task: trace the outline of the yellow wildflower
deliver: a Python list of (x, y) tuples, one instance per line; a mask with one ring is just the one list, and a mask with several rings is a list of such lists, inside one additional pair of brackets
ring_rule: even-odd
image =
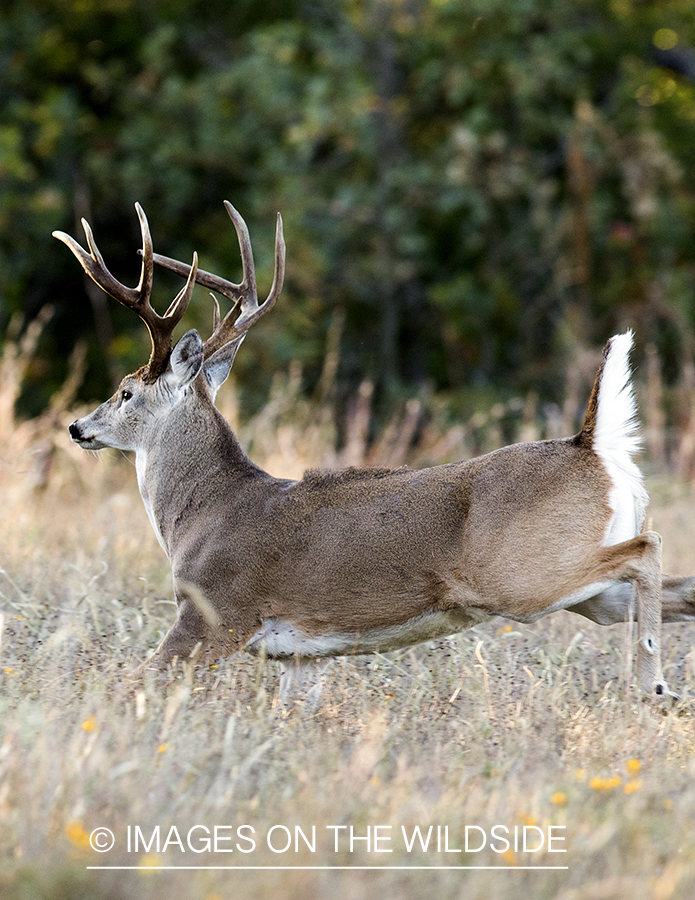
[(537, 820), (533, 816), (529, 815), (521, 815), (520, 818), (522, 823), (526, 826), (537, 826)]
[(622, 780), (621, 776), (615, 776), (610, 778), (594, 777), (589, 780), (589, 785), (593, 790), (606, 791), (611, 790), (621, 784)]
[(510, 847), (501, 854), (503, 858), (507, 865), (511, 866), (515, 866), (517, 862), (517, 858), (516, 854), (513, 849)]
[(82, 820), (75, 820), (68, 823), (65, 829), (65, 834), (72, 845), (82, 849), (90, 847), (89, 834), (85, 831)]

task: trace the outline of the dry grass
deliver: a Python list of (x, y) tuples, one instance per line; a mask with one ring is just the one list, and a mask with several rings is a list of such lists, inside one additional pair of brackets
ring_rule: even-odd
[[(61, 400), (42, 429), (18, 427), (6, 418), (0, 475), (0, 610), (4, 619), (0, 647), (0, 894), (4, 898), (139, 898), (318, 897), (557, 898), (564, 900), (684, 900), (695, 896), (695, 724), (693, 718), (695, 625), (666, 626), (664, 655), (667, 677), (681, 692), (681, 705), (666, 712), (635, 700), (625, 689), (631, 651), (626, 627), (602, 628), (568, 613), (559, 613), (531, 627), (489, 623), (456, 637), (384, 656), (338, 660), (329, 665), (319, 708), (285, 710), (277, 697), (277, 666), (241, 655), (212, 669), (179, 669), (168, 684), (132, 680), (133, 667), (154, 647), (173, 619), (169, 570), (141, 507), (131, 463), (114, 451), (92, 456), (70, 446), (63, 428), (70, 418)], [(257, 460), (290, 475), (315, 464), (346, 461), (335, 450), (335, 424), (326, 412), (302, 401), (290, 378), (277, 386), (268, 408), (241, 431)], [(448, 825), (449, 849), (464, 848), (465, 827), (522, 826), (565, 826), (567, 853), (405, 851), (401, 830)], [(666, 478), (652, 481), (654, 525), (664, 536), (666, 564), (673, 572), (695, 572), (695, 526), (690, 488)], [(411, 404), (381, 440), (380, 458), (443, 459), (461, 452), (480, 422), (452, 432), (421, 431), (415, 451), (399, 439), (417, 410)], [(185, 841), (193, 825), (253, 826), (257, 846), (253, 853), (192, 853)], [(353, 866), (348, 870), (92, 871), (92, 865)], [(264, 837), (276, 824), (316, 832), (316, 851), (272, 853)], [(149, 836), (159, 824), (162, 842), (175, 824), (186, 849), (126, 851), (129, 824)], [(368, 852), (363, 840), (349, 853), (348, 827), (359, 837), (375, 826), (390, 826), (391, 853)], [(366, 456), (364, 389), (348, 424), (350, 454)], [(88, 846), (88, 835), (102, 825), (116, 835), (115, 849), (100, 855)], [(360, 869), (356, 866), (484, 866), (498, 869)], [(330, 825), (345, 826), (337, 854)], [(525, 870), (521, 865), (568, 866), (563, 870)]]

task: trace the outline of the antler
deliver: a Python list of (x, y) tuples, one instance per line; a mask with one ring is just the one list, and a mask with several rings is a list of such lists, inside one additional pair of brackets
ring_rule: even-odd
[[(216, 300), (212, 335), (204, 342), (204, 357), (208, 358), (224, 345), (241, 338), (256, 321), (273, 307), (282, 289), (285, 267), (285, 244), (283, 235), (282, 218), (278, 212), (276, 229), (274, 277), (270, 292), (266, 300), (260, 306), (258, 301), (253, 257), (248, 229), (242, 217), (228, 200), (223, 202), (236, 230), (242, 258), (242, 281), (238, 285), (206, 271), (198, 270), (193, 276), (196, 282), (225, 296), (233, 302), (233, 307), (221, 321), (219, 306)], [(186, 264), (154, 253), (154, 262), (191, 280), (192, 267)]]
[(144, 378), (148, 382), (154, 382), (166, 368), (172, 347), (172, 336), (174, 329), (185, 313), (191, 297), (197, 271), (197, 254), (193, 253), (193, 265), (186, 268), (189, 274), (186, 284), (173, 301), (164, 315), (160, 316), (151, 306), (150, 301), (153, 279), (154, 259), (150, 229), (145, 214), (138, 202), (135, 207), (140, 223), (143, 242), (141, 275), (137, 288), (129, 288), (118, 281), (108, 270), (94, 240), (92, 231), (86, 219), (81, 220), (85, 232), (89, 254), (73, 238), (61, 231), (54, 231), (53, 235), (69, 247), (88, 275), (107, 293), (123, 305), (135, 311), (146, 325), (150, 334), (152, 347)]

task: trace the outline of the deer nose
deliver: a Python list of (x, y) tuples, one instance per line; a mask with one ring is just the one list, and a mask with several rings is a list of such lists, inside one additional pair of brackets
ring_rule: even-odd
[(73, 423), (69, 425), (69, 433), (73, 441), (77, 441), (81, 440), (81, 434), (77, 422), (73, 422)]

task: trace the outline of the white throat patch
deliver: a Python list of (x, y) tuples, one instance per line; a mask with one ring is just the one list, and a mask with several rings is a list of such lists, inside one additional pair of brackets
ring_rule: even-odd
[(135, 464), (137, 480), (144, 506), (156, 537), (161, 547), (168, 556), (167, 548), (166, 547), (153, 511), (145, 481), (148, 455), (146, 450), (142, 449), (137, 449), (135, 457)]

